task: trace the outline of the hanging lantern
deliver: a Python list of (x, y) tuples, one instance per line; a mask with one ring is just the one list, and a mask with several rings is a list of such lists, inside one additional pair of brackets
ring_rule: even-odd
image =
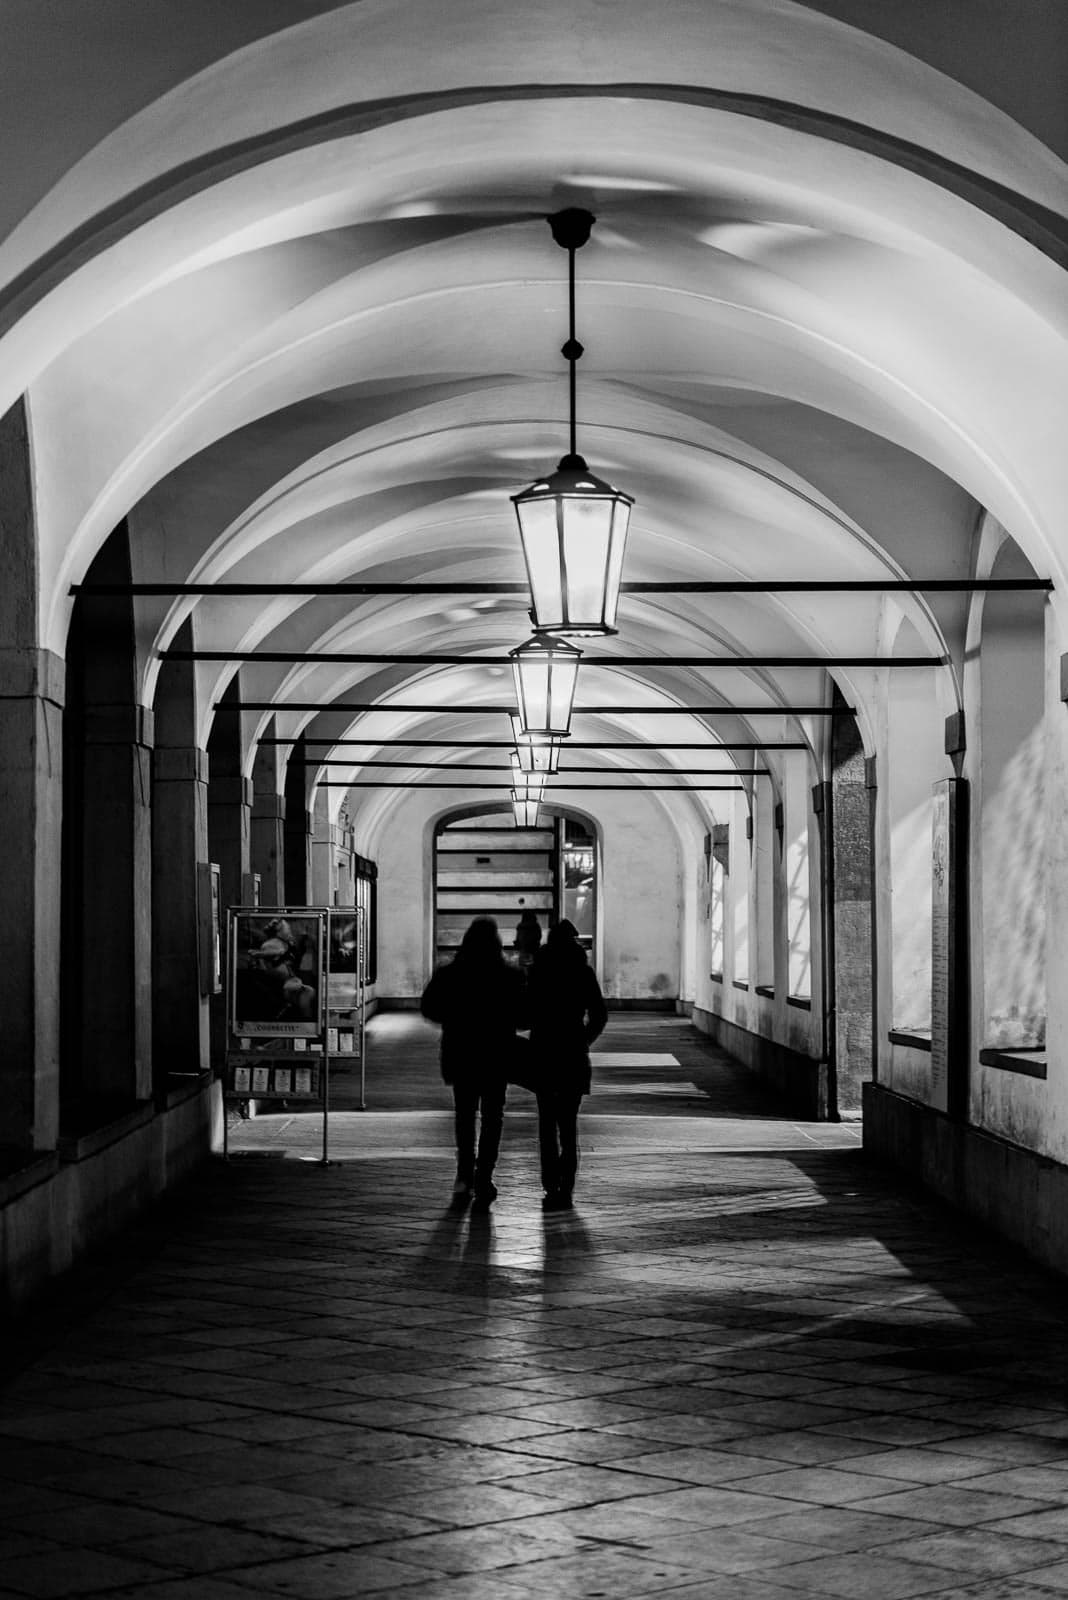
[(510, 758), (512, 770), (512, 793), (513, 811), (517, 827), (536, 827), (538, 823), (538, 812), (545, 785), (545, 773), (530, 773), (522, 769), (518, 754), (513, 754)]
[(538, 633), (584, 636), (615, 634), (619, 591), (632, 498), (616, 490), (589, 471), (581, 455), (567, 455), (560, 461), (558, 469), (513, 498), (531, 593), (532, 624)]
[(563, 640), (551, 640), (537, 635), (509, 653), (512, 661), (521, 728), (524, 735), (542, 739), (563, 738), (569, 735), (571, 714), (581, 650)]
[(539, 824), (539, 803), (537, 799), (531, 800), (521, 796), (513, 790), (512, 795), (513, 814), (516, 827), (521, 828), (537, 828)]
[(570, 366), (570, 448), (555, 470), (513, 498), (531, 593), (531, 616), (535, 632), (556, 635), (597, 636), (615, 633), (618, 598), (632, 499), (592, 473), (576, 447), (576, 365), (584, 350), (575, 335), (575, 251), (587, 242), (594, 218), (588, 211), (570, 207), (548, 218), (556, 243), (569, 252), (570, 334), (561, 351)]
[(519, 713), (512, 712), (510, 716), (516, 749), (521, 769), (525, 772), (555, 773), (558, 769), (560, 746), (560, 739), (524, 734)]

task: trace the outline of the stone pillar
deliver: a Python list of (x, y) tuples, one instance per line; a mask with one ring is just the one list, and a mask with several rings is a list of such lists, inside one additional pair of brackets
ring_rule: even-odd
[(321, 906), (330, 906), (334, 904), (335, 863), (340, 830), (331, 824), (329, 817), (327, 791), (320, 788), (316, 793), (313, 814), (312, 864), (311, 883), (312, 903)]
[(283, 796), (276, 794), (264, 794), (256, 790), (252, 801), (250, 821), (250, 851), (251, 871), (260, 876), (260, 903), (267, 906), (284, 904), (284, 828), (285, 806)]
[(868, 788), (863, 748), (855, 719), (841, 714), (834, 719), (831, 784), (824, 788), (829, 791), (830, 888), (835, 968), (832, 999), (833, 1057), (836, 1069), (838, 1110), (860, 1110), (862, 1084), (871, 1078), (873, 1009), (872, 978), (872, 790)]
[(139, 1101), (151, 1098), (152, 1084), (152, 714), (140, 705), (87, 705), (84, 714), (84, 786), (81, 925), (82, 1092), (113, 1101)]
[[(209, 1061), (209, 1027), (207, 993), (212, 979), (204, 959), (204, 924), (210, 917), (210, 895), (206, 906), (204, 886), (208, 854), (208, 754), (193, 742), (196, 726), (193, 663), (167, 660), (161, 670), (156, 700), (156, 747), (153, 761), (152, 892), (153, 938), (153, 1053), (157, 1093), (171, 1074), (205, 1070)], [(190, 643), (189, 630), (184, 628), (181, 644)]]
[(251, 865), (251, 840), (254, 799), (252, 782), (236, 775), (211, 778), (208, 791), (208, 823), (211, 860), (220, 866), (220, 900), (223, 911), (229, 906), (243, 904)]
[[(228, 924), (227, 907), (246, 904), (250, 896), (250, 845), (253, 784), (235, 772), (217, 772), (216, 753), (213, 742), (209, 751), (210, 778), (208, 789), (208, 835), (210, 859), (219, 866), (218, 932), (222, 990), (209, 996), (213, 1062), (221, 1065), (226, 1047), (226, 1011), (225, 976), (227, 965), (226, 945)], [(212, 970), (207, 976), (209, 987), (214, 974), (214, 950)]]
[[(0, 647), (0, 838), (3, 842), (3, 863), (0, 869), (0, 922), (9, 932), (0, 969), (0, 1015), (3, 1019), (3, 1042), (0, 1051), (0, 1102), (4, 1106), (2, 1143), (24, 1150), (48, 1150), (56, 1145), (59, 1112), (60, 990), (59, 972), (61, 927), (60, 886), (62, 797), (62, 721), (64, 662), (49, 651)], [(6, 609), (0, 584), (0, 614)]]
[[(266, 907), (284, 904), (284, 831), (285, 805), (283, 795), (279, 792), (277, 759), (274, 745), (260, 743), (256, 752), (253, 771), (253, 796), (250, 823), (250, 858), (251, 872), (260, 876), (260, 903)], [(267, 725), (267, 732), (273, 737), (275, 725), (273, 719)]]
[(291, 906), (312, 904), (312, 845), (314, 829), (314, 819), (306, 804), (306, 789), (305, 742), (302, 735), (293, 745), (286, 773), (285, 792), (284, 855), (284, 902)]
[(28, 419), (21, 399), (0, 421), (0, 709), (0, 839), (4, 844), (0, 875), (0, 923), (6, 931), (4, 960), (0, 963), (0, 1011), (3, 1033), (0, 1049), (0, 1103), (3, 1107), (2, 1143), (24, 1152), (54, 1148), (58, 1132), (59, 1092), (59, 964), (61, 925), (62, 713), (65, 671), (63, 660), (38, 646), (37, 538), (30, 467)]

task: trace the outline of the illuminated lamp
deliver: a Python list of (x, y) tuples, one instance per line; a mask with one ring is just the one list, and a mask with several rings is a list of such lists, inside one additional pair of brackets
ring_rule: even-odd
[(510, 715), (516, 751), (521, 769), (529, 773), (555, 773), (558, 768), (561, 739), (524, 734), (519, 713), (513, 711)]
[(531, 593), (531, 620), (539, 634), (589, 636), (614, 634), (622, 565), (633, 499), (591, 472), (576, 445), (576, 365), (584, 350), (575, 337), (575, 251), (587, 242), (594, 218), (588, 211), (571, 207), (547, 218), (557, 244), (569, 251), (570, 335), (562, 350), (570, 368), (570, 449), (556, 469), (513, 497)]
[(561, 739), (569, 736), (571, 715), (582, 651), (566, 641), (536, 635), (509, 653), (513, 668), (521, 733), (525, 736), (538, 739)]

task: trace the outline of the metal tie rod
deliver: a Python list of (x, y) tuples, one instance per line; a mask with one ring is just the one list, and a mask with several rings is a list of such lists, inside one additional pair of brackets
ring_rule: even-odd
[[(516, 581), (455, 581), (449, 582), (342, 582), (331, 584), (291, 582), (259, 583), (223, 582), (194, 582), (86, 583), (69, 585), (69, 595), (159, 597), (345, 596), (432, 595), (528, 595), (529, 585)], [(620, 583), (620, 594), (720, 594), (938, 592), (948, 593), (1033, 591), (1050, 593), (1054, 586), (1051, 578), (968, 579), (946, 578), (826, 580), (747, 580), (637, 581)]]
[[(374, 713), (407, 713), (449, 715), (508, 714), (516, 711), (515, 703), (449, 705), (438, 703), (337, 702), (325, 704), (319, 701), (238, 701), (214, 701), (213, 709), (266, 712), (311, 712), (323, 714)], [(682, 706), (650, 707), (645, 705), (619, 704), (573, 707), (573, 715), (722, 716), (799, 716), (834, 717), (855, 714), (855, 707), (818, 705), (782, 707), (756, 706)]]
[[(508, 774), (512, 769), (501, 764), (475, 763), (466, 762), (453, 764), (411, 761), (373, 761), (318, 759), (298, 760), (295, 765), (313, 768), (354, 766), (361, 771), (369, 769), (414, 770), (443, 772), (454, 771), (494, 772)], [(745, 768), (704, 769), (700, 768), (674, 769), (668, 766), (606, 768), (602, 766), (575, 766), (561, 769), (560, 773), (617, 775), (624, 777), (632, 775), (652, 775), (669, 776), (675, 773), (688, 776), (709, 776), (766, 777), (772, 775), (765, 769)], [(544, 777), (556, 779), (560, 774), (548, 774)]]
[[(341, 747), (474, 749), (479, 750), (503, 749), (514, 750), (516, 746), (513, 740), (470, 740), (422, 739), (401, 737), (359, 738), (346, 737), (308, 738), (299, 735), (288, 738), (262, 737), (256, 743), (267, 746), (291, 746), (302, 738), (306, 747), (322, 746), (329, 749)], [(570, 753), (579, 750), (631, 750), (647, 753), (651, 747), (658, 750), (745, 751), (792, 749), (808, 749), (804, 741), (732, 741), (712, 740), (681, 742), (636, 743), (632, 741), (575, 741), (568, 738), (565, 749)], [(321, 764), (310, 758), (305, 764)]]
[[(361, 789), (365, 788), (459, 790), (500, 794), (509, 792), (511, 784), (473, 784), (412, 780), (345, 781), (341, 780), (324, 780), (317, 786), (323, 788)], [(649, 784), (634, 786), (643, 792), (658, 790), (681, 793), (704, 792), (721, 792), (747, 794), (747, 790), (739, 785), (709, 784), (705, 785)], [(551, 793), (566, 790), (570, 792), (632, 792), (626, 784), (586, 784), (554, 783)], [(552, 796), (547, 786), (541, 797), (542, 804)]]
[[(834, 668), (929, 667), (947, 665), (947, 656), (821, 656), (807, 657), (768, 655), (738, 656), (679, 656), (653, 657), (637, 656), (583, 657), (582, 666), (587, 667), (747, 669), (756, 668)], [(511, 655), (489, 656), (361, 653), (357, 652), (322, 653), (293, 651), (222, 651), (170, 650), (161, 653), (162, 659), (182, 661), (267, 663), (271, 664), (350, 665), (512, 666)]]

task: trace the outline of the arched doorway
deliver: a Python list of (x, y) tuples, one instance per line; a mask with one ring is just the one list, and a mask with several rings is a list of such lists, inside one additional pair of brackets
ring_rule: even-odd
[(597, 839), (592, 824), (573, 815), (544, 815), (540, 828), (517, 828), (509, 811), (501, 807), (471, 815), (469, 811), (445, 815), (435, 827), (433, 855), (433, 946), (435, 963), (452, 957), (471, 919), (482, 914), (497, 919), (506, 950), (512, 947), (517, 924), (525, 912), (535, 917), (543, 935), (564, 916), (574, 923), (586, 948), (593, 949), (597, 925), (598, 869)]

